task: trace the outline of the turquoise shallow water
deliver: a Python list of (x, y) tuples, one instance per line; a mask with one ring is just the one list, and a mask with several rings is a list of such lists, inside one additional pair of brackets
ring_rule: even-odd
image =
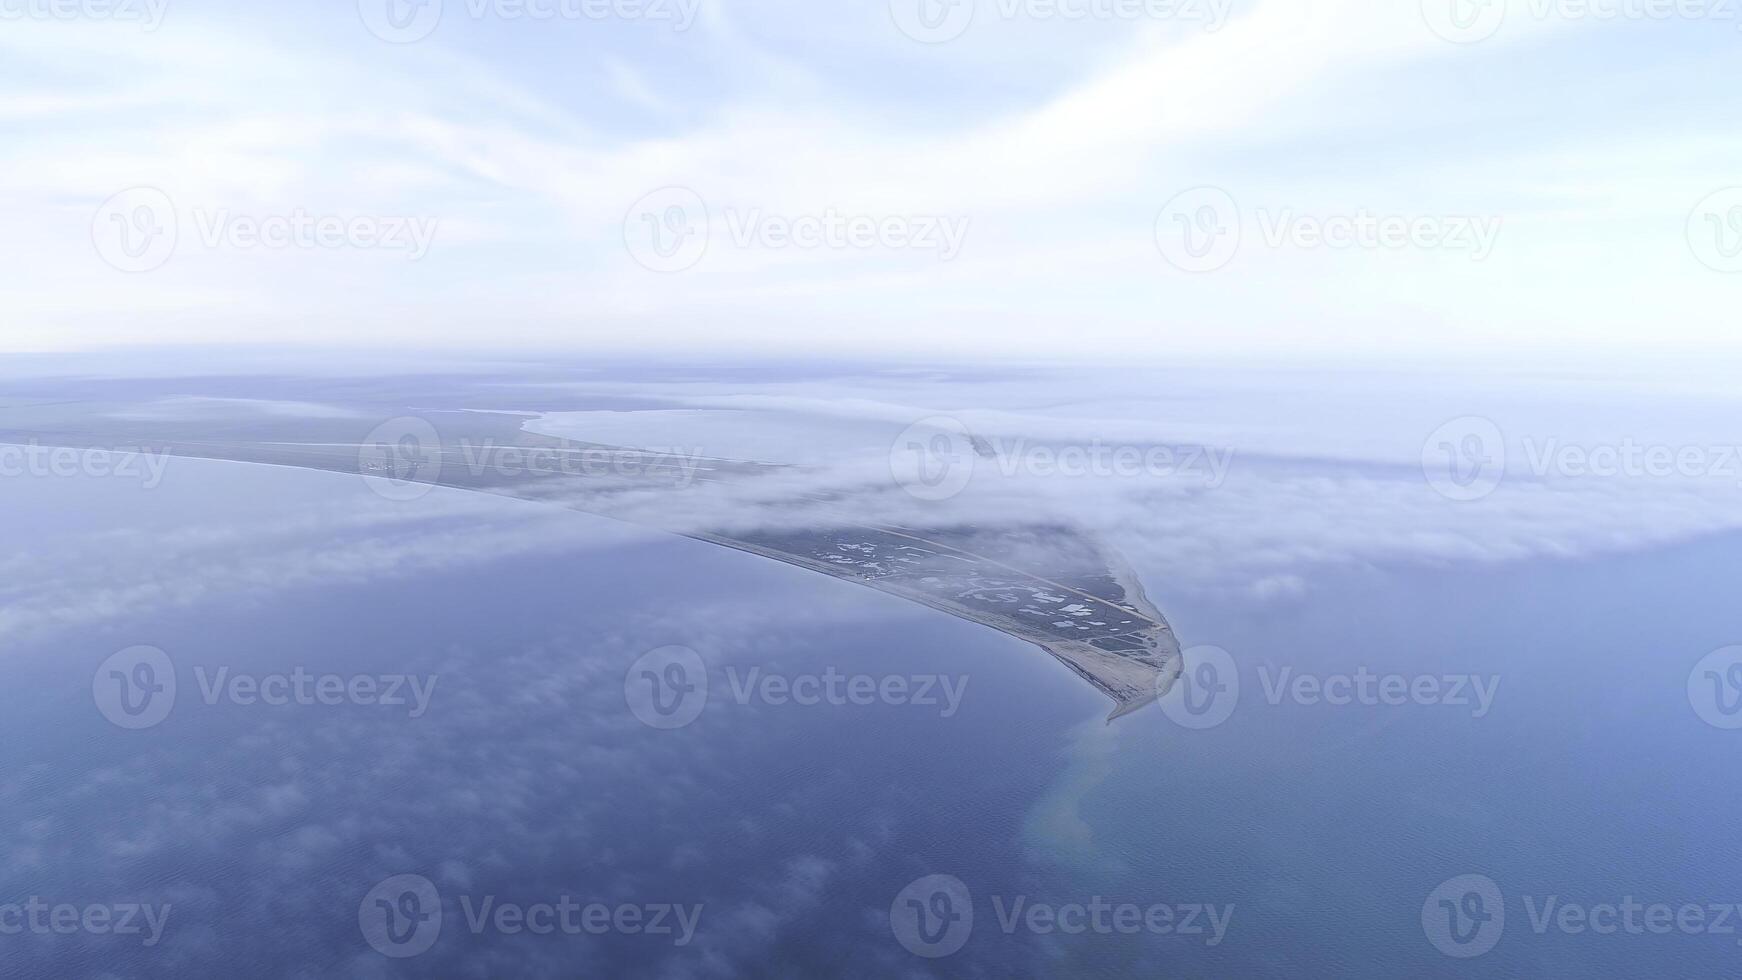
[[(1176, 617), (1187, 641), (1213, 642), (1239, 654), (1242, 681), (1237, 709), (1216, 729), (1188, 732), (1156, 712), (1086, 741), (1081, 757), (1095, 778), (1072, 790), (1084, 840), (1065, 848), (1094, 887), (1218, 897), (1237, 906), (1235, 929), (1218, 950), (1184, 945), (1135, 960), (1175, 975), (1504, 975), (1565, 976), (1724, 975), (1737, 955), (1736, 937), (1721, 925), (1715, 930), (1598, 934), (1536, 923), (1545, 903), (1619, 906), (1628, 898), (1672, 907), (1732, 905), (1742, 883), (1734, 830), (1736, 733), (1710, 727), (1690, 705), (1687, 676), (1701, 656), (1730, 642), (1737, 625), (1719, 613), (1742, 542), (1732, 537), (1597, 562), (1538, 562), (1499, 568), (1381, 568), (1317, 574), (1305, 598), (1254, 617), (1247, 604), (1199, 605)], [(1263, 677), (1287, 666), (1323, 674), (1473, 672), (1499, 678), (1490, 712), (1449, 705), (1269, 704)], [(1465, 873), (1489, 876), (1505, 898), (1504, 932), (1478, 959), (1444, 957), (1425, 937), (1420, 907), (1441, 882)], [(1072, 945), (1071, 972), (1121, 976), (1134, 963), (1129, 949), (1085, 943)]]

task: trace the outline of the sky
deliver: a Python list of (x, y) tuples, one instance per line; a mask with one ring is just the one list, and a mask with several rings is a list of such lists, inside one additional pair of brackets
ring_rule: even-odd
[(938, 0), (390, 0), (280, 5), (204, 0), (0, 0), (0, 351), (44, 351), (164, 344), (297, 344), (384, 349), (588, 350), (1157, 360), (1189, 355), (1484, 355), (1539, 359), (1563, 352), (1735, 354), (1741, 345), (1731, 315), (1742, 279), (1742, 141), (1733, 94), (1742, 4), (1632, 0)]

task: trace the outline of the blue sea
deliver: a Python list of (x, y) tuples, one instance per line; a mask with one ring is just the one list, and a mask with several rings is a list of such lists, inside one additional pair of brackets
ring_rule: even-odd
[[(230, 463), (179, 461), (161, 487), (98, 479), (0, 480), (6, 680), (0, 692), (0, 972), (9, 977), (1083, 977), (1716, 976), (1736, 974), (1742, 881), (1734, 775), (1742, 738), (1689, 693), (1696, 662), (1742, 638), (1733, 593), (1742, 535), (1717, 533), (1599, 553), (1476, 562), (1434, 553), (1296, 564), (1283, 597), (1192, 587), (1174, 563), (1132, 562), (1189, 650), (1185, 697), (1238, 694), (1221, 722), (1198, 728), (1158, 705), (1107, 725), (1107, 701), (1034, 646), (892, 597), (753, 556), (576, 513), (446, 490), (388, 509), (353, 477)], [(751, 671), (781, 676), (947, 677), (962, 683), (959, 704), (818, 702), (736, 696)], [(693, 722), (670, 729), (644, 723), (628, 697), (642, 655), (674, 646), (705, 662), (709, 695)], [(176, 685), (172, 708), (155, 724), (125, 728), (101, 694), (118, 651), (162, 650)], [(425, 704), (261, 698), (272, 677), (423, 683)], [(1433, 699), (1341, 703), (1288, 692), (1283, 670), (1320, 682), (1363, 674), (1445, 684)], [(92, 925), (137, 906), (159, 916), (151, 934)], [(606, 928), (552, 926), (565, 906), (594, 909)], [(1208, 647), (1228, 652), (1235, 676), (1195, 673)], [(1454, 675), (1488, 684), (1488, 703), (1447, 693)], [(948, 955), (915, 952), (908, 909)], [(367, 925), (382, 907), (404, 915), (387, 940)], [(212, 686), (219, 671), (262, 685), (257, 693)], [(29, 920), (30, 901), (80, 918)], [(933, 886), (939, 875), (961, 885), (942, 905)], [(682, 909), (694, 930), (656, 932)]]

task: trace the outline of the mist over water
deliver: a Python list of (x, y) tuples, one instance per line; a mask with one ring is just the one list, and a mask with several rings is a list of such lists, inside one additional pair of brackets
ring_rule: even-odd
[[(290, 378), (226, 418), (306, 416), (352, 426), (416, 406), (517, 412), (502, 424), (566, 438), (795, 464), (793, 487), (862, 486), (861, 512), (913, 520), (967, 514), (984, 527), (1069, 521), (1117, 550), (1179, 634), (1188, 661), (1180, 692), (1107, 726), (1105, 699), (1040, 650), (1015, 638), (837, 579), (635, 526), (529, 502), (437, 489), (413, 501), (383, 500), (354, 475), (176, 458), (153, 488), (110, 475), (6, 479), (1, 623), (15, 682), (2, 690), (0, 900), (168, 907), (159, 940), (81, 931), (0, 936), (19, 975), (251, 972), (285, 976), (531, 975), (796, 976), (1454, 975), (1464, 963), (1435, 946), (1435, 889), (1465, 874), (1493, 881), (1505, 929), (1481, 964), (1508, 973), (1720, 973), (1735, 951), (1720, 931), (1593, 935), (1541, 917), (1542, 903), (1719, 905), (1742, 897), (1727, 813), (1725, 692), (1700, 701), (1701, 659), (1737, 640), (1723, 592), (1742, 550), (1724, 473), (1535, 473), (1528, 443), (1651, 446), (1711, 405), (1698, 391), (1563, 425), (1552, 401), (1637, 388), (1480, 390), (1379, 377), (1311, 416), (1295, 408), (1302, 380), (1253, 373), (1193, 387), (1062, 373), (917, 377), (896, 372), (655, 377), (504, 386), (494, 379), (365, 379), (334, 389)], [(952, 418), (990, 445), (955, 498), (926, 502), (888, 479), (893, 444), (915, 422)], [(92, 696), (108, 658), (141, 644), (165, 652), (178, 689), (167, 717), (138, 731), (116, 724)], [(959, 879), (975, 915), (957, 953), (935, 960), (914, 954), (891, 923), (904, 888), (935, 874)], [(689, 937), (643, 930), (534, 934), (480, 912), (565, 901), (582, 906), (701, 909)], [(402, 874), (424, 878), (443, 925), (424, 953), (390, 958), (358, 926), (372, 889)], [(710, 689), (694, 720), (667, 730), (646, 723), (630, 690), (647, 653), (676, 646), (700, 657)], [(217, 378), (133, 386), (102, 414), (128, 422), (202, 414), (236, 385)], [(366, 699), (264, 701), (272, 677), (422, 681), (425, 710)], [(807, 518), (773, 494), (720, 492), (653, 519), (779, 528)], [(1062, 474), (1068, 450), (1170, 449), (1169, 471)], [(1485, 418), (1503, 433), (1505, 463), (1438, 455), (1445, 422)], [(790, 693), (829, 678), (901, 679), (903, 696), (801, 702)], [(917, 696), (922, 677), (960, 685), (954, 708)], [(1224, 452), (1225, 471), (1184, 469), (1190, 449)], [(1363, 414), (1380, 391), (1397, 410)]]

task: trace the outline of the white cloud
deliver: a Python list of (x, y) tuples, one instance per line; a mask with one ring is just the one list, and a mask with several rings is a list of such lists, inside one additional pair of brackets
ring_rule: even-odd
[[(1617, 342), (1734, 343), (1698, 312), (1719, 301), (1725, 281), (1693, 260), (1680, 233), (1689, 208), (1721, 181), (1726, 139), (1688, 114), (1648, 122), (1639, 91), (1668, 91), (1719, 106), (1703, 44), (1651, 50), (1650, 85), (1614, 90), (1595, 27), (1519, 17), (1492, 44), (1458, 47), (1433, 36), (1413, 2), (1265, 0), (1214, 32), (1161, 23), (1098, 33), (1091, 25), (1049, 25), (1047, 40), (1072, 66), (1003, 100), (956, 96), (951, 68), (994, 65), (1027, 46), (1028, 25), (1001, 22), (939, 50), (905, 43), (881, 12), (801, 13), (780, 4), (728, 12), (707, 4), (695, 30), (675, 38), (628, 30), (587, 36), (601, 58), (546, 62), (544, 27), (451, 20), (428, 44), (378, 45), (347, 11), (254, 19), (183, 11), (149, 37), (104, 24), (17, 24), (0, 43), (18, 59), (0, 163), (9, 171), (0, 275), (19, 315), (8, 344), (26, 349), (115, 342), (150, 333), (165, 339), (642, 346), (1059, 352), (1091, 347), (1137, 355), (1276, 347), (1434, 349), (1559, 342), (1596, 332)], [(1227, 186), (1244, 205), (1340, 213), (1367, 206), (1414, 214), (1474, 209), (1508, 218), (1502, 250), (1478, 268), (1457, 257), (1247, 250), (1236, 266), (1208, 278), (1173, 274), (1150, 242), (1154, 213), (1175, 191), (1204, 182)], [(147, 276), (117, 275), (92, 255), (87, 219), (108, 195), (139, 184), (163, 187), (182, 209), (439, 216), (443, 232), (429, 261), (413, 264), (374, 254), (264, 254), (183, 246), (170, 264)], [(664, 183), (693, 187), (711, 206), (776, 214), (956, 215), (973, 219), (962, 257), (735, 248), (717, 228), (706, 260), (685, 275), (659, 276), (636, 267), (621, 243), (628, 204)], [(864, 40), (849, 67), (783, 42), (798, 25)], [(1631, 129), (1563, 108), (1600, 89)], [(1528, 72), (1532, 63), (1561, 73), (1550, 90)]]

